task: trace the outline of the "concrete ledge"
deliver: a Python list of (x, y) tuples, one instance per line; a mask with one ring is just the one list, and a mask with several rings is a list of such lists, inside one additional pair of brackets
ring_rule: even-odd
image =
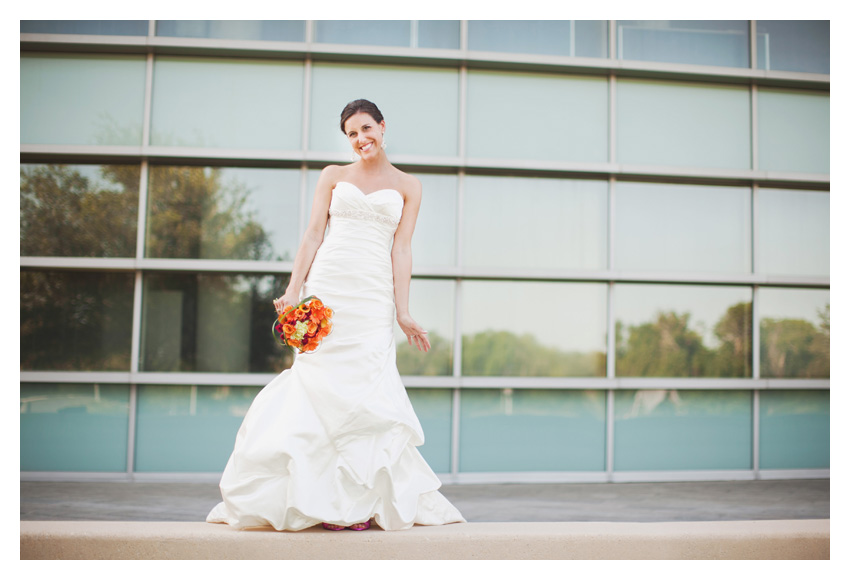
[(268, 527), (239, 531), (222, 524), (155, 522), (22, 521), (20, 535), (21, 559), (158, 559), (269, 559), (330, 560), (343, 559), (434, 560), (465, 559), (469, 560), (620, 559), (830, 559), (830, 520), (768, 520), (764, 521), (642, 523), (567, 522), (517, 523), (471, 523), (432, 527), (419, 525), (408, 531), (386, 532), (376, 527), (364, 532), (332, 532), (316, 527), (299, 532), (277, 532)]

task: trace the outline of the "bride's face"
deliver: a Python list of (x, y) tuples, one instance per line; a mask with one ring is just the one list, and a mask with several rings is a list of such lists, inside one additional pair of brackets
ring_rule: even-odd
[(355, 153), (359, 156), (364, 159), (375, 157), (381, 153), (381, 147), (383, 140), (383, 133), (385, 129), (385, 122), (376, 123), (372, 116), (367, 113), (361, 112), (353, 115), (346, 120), (345, 125), (346, 134)]

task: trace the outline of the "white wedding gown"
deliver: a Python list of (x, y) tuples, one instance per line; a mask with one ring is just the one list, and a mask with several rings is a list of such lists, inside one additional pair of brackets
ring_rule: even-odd
[(225, 523), (238, 528), (272, 525), (276, 530), (301, 530), (324, 522), (347, 526), (373, 519), (383, 530), (406, 530), (415, 524), (434, 525), (465, 521), (459, 511), (438, 491), (441, 483), (415, 447), (424, 443), (423, 432), (397, 370), (393, 329), (395, 313), (393, 277), (390, 251), (404, 203), (400, 193), (388, 188), (365, 194), (352, 184), (340, 181), (333, 191), (328, 232), (316, 255), (304, 285), (301, 298), (314, 294), (333, 310), (333, 329), (314, 353), (298, 354), (292, 368), (282, 372), (258, 393), (242, 423), (220, 483), (223, 501), (210, 511), (206, 522)]

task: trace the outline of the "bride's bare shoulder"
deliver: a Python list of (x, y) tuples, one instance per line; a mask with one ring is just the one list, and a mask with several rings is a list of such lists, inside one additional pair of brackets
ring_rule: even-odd
[(406, 199), (414, 198), (417, 199), (421, 197), (422, 187), (419, 179), (412, 175), (400, 171), (399, 181), (401, 185), (401, 191)]

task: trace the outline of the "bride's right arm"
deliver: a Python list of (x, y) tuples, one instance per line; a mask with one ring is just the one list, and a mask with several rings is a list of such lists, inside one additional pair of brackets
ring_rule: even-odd
[(288, 306), (297, 304), (300, 291), (317, 252), (323, 240), (327, 223), (332, 189), (335, 182), (335, 166), (328, 166), (322, 172), (319, 178), (315, 193), (309, 222), (299, 248), (296, 255), (289, 283), (283, 295), (275, 301), (276, 311), (281, 312)]

